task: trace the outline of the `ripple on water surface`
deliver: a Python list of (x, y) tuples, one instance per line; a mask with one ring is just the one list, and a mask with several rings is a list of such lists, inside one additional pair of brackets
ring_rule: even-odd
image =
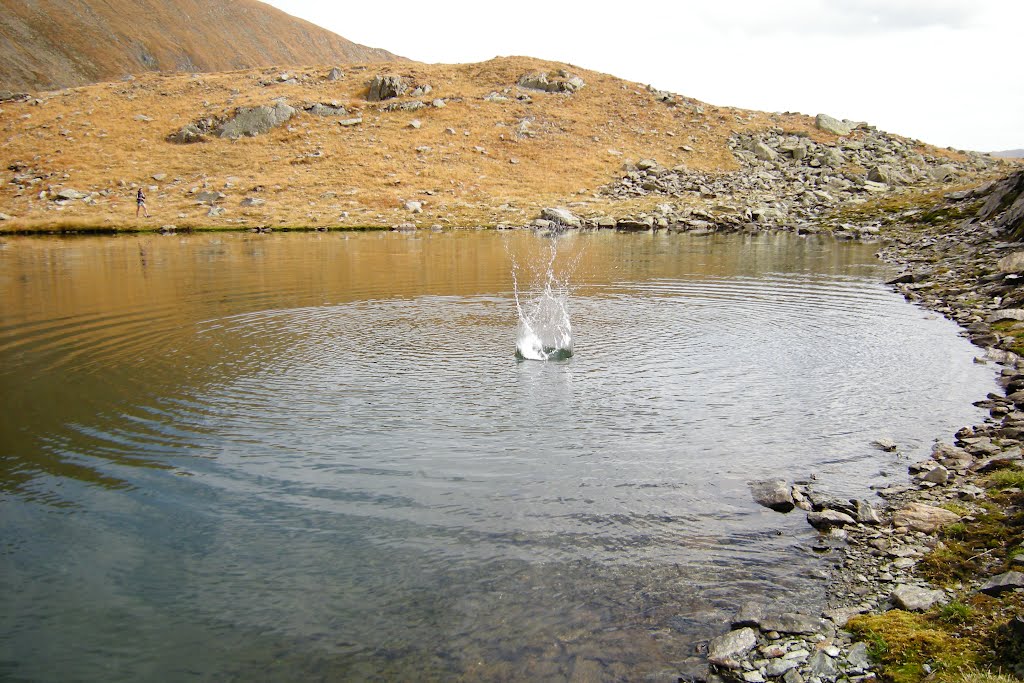
[[(19, 256), (20, 279), (2, 280), (5, 301), (22, 302), (0, 316), (0, 357), (6, 381), (23, 389), (5, 396), (5, 489), (15, 511), (3, 525), (12, 561), (6, 587), (16, 619), (4, 626), (4, 658), (20, 676), (47, 658), (82, 679), (102, 678), (104, 657), (135, 637), (128, 674), (147, 679), (172, 670), (181, 651), (195, 654), (191, 666), (205, 676), (262, 671), (272, 659), (293, 677), (317, 672), (359, 678), (408, 676), (529, 679), (564, 675), (595, 651), (629, 674), (662, 670), (697, 638), (716, 632), (739, 601), (786, 595), (811, 605), (818, 599), (809, 526), (797, 515), (774, 514), (753, 504), (746, 486), (750, 479), (819, 477), (817, 485), (839, 495), (868, 497), (870, 485), (906, 476), (900, 461), (869, 446), (879, 436), (895, 436), (910, 455), (979, 414), (968, 404), (989, 390), (992, 378), (951, 324), (908, 305), (882, 285), (868, 248), (815, 240), (581, 235), (554, 244), (526, 234), (427, 236), (287, 236), (56, 242), (48, 259)], [(515, 360), (517, 317), (510, 263), (550, 258), (566, 289), (575, 355), (554, 363)], [(70, 504), (58, 524), (37, 501)], [(40, 283), (54, 282), (53, 263), (62, 268), (56, 297)], [(44, 559), (59, 552), (73, 561), (50, 567)], [(650, 640), (651, 629), (673, 634), (663, 642)], [(525, 276), (519, 294), (532, 295)]]

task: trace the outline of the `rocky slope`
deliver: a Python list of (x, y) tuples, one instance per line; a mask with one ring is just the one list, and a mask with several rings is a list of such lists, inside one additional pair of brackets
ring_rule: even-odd
[(121, 79), (129, 74), (157, 71), (212, 72), (278, 65), (393, 61), (401, 59), (385, 50), (363, 46), (255, 0), (141, 0), (129, 3), (124, 0), (0, 0), (0, 88), (15, 90), (47, 90)]
[[(715, 106), (603, 74), (527, 58), (513, 57), (466, 65), (361, 65), (266, 69), (204, 74), (148, 74), (132, 80), (45, 93), (0, 95), (0, 129), (8, 174), (0, 188), (0, 231), (156, 229), (167, 224), (182, 229), (520, 226), (562, 224), (585, 227), (711, 231), (766, 228), (849, 231), (835, 216), (849, 207), (977, 182), (1012, 162), (933, 146), (878, 131), (869, 125), (790, 113), (767, 113)], [(153, 220), (135, 220), (132, 199), (137, 187), (145, 187)]]

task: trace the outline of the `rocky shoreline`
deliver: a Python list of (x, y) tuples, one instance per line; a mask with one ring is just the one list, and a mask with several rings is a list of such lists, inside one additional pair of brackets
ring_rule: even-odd
[[(972, 341), (986, 351), (977, 361), (997, 364), (1005, 394), (992, 393), (980, 403), (991, 415), (983, 424), (961, 428), (950, 443), (936, 442), (930, 460), (908, 464), (909, 482), (878, 491), (882, 504), (818, 497), (809, 486), (778, 480), (751, 483), (754, 500), (781, 513), (797, 507), (807, 511), (808, 522), (821, 532), (818, 547), (833, 563), (826, 591), (827, 609), (821, 614), (771, 614), (758, 604), (745, 605), (732, 621), (732, 630), (707, 643), (708, 681), (738, 680), (750, 683), (779, 680), (789, 683), (859, 682), (888, 677), (877, 663), (879, 652), (852, 632), (871, 633), (857, 615), (899, 616), (939, 610), (953, 621), (970, 610), (966, 604), (979, 595), (989, 596), (993, 610), (1013, 617), (998, 626), (1000, 652), (989, 651), (986, 656), (1017, 676), (1024, 676), (1024, 620), (1017, 611), (1024, 596), (1024, 551), (1019, 553), (1022, 495), (1019, 485), (991, 489), (991, 472), (1020, 473), (1024, 438), (1024, 358), (1020, 357), (1016, 333), (1024, 330), (1024, 293), (1017, 286), (1024, 278), (1024, 170), (972, 191), (952, 193), (932, 212), (942, 212), (944, 221), (913, 223), (920, 211), (881, 220), (887, 243), (878, 256), (905, 269), (891, 284), (908, 299), (958, 322)], [(960, 575), (946, 575), (938, 586), (934, 558), (948, 552), (947, 540), (989, 520), (994, 514), (1013, 520), (1014, 543), (998, 543), (955, 565)], [(938, 659), (918, 664), (917, 679), (957, 663)], [(883, 439), (875, 445), (886, 451), (898, 451), (897, 443)]]

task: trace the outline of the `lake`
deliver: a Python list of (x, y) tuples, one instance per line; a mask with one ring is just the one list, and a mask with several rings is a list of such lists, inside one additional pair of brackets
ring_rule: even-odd
[[(933, 441), (985, 416), (970, 404), (995, 388), (993, 371), (951, 322), (909, 304), (881, 283), (894, 272), (874, 259), (874, 246), (789, 235), (721, 236), (597, 233), (544, 236), (528, 232), (463, 231), (406, 233), (199, 234), (0, 238), (0, 454), (2, 461), (0, 679), (37, 681), (528, 680), (633, 680), (682, 672), (695, 661), (695, 644), (722, 631), (744, 601), (819, 608), (830, 562), (800, 511), (783, 515), (754, 504), (749, 481), (780, 476), (837, 496), (878, 500), (871, 488), (907, 481), (906, 463), (926, 456)], [(572, 356), (542, 362), (515, 357), (520, 308), (530, 311), (551, 285), (572, 329)], [(894, 438), (903, 455), (881, 452), (871, 442)]]

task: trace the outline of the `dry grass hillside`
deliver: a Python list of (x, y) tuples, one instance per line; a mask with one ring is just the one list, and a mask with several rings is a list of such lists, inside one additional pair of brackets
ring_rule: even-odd
[(0, 88), (15, 90), (43, 90), (120, 79), (126, 75), (154, 71), (225, 71), (283, 63), (360, 62), (394, 61), (401, 59), (384, 50), (362, 46), (256, 0), (32, 0), (0, 0)]
[[(28, 101), (2, 103), (0, 126), (5, 176), (0, 193), (1, 230), (86, 229), (155, 229), (164, 223), (184, 227), (367, 227), (413, 222), (420, 226), (462, 226), (522, 223), (536, 217), (543, 206), (562, 205), (588, 215), (647, 210), (661, 200), (654, 196), (614, 202), (598, 190), (621, 175), (624, 163), (652, 158), (669, 167), (683, 165), (694, 170), (726, 172), (737, 166), (727, 144), (730, 134), (776, 128), (828, 142), (837, 138), (814, 127), (814, 118), (798, 114), (772, 114), (713, 106), (678, 96), (667, 97), (639, 84), (571, 66), (515, 56), (467, 65), (382, 64), (346, 67), (340, 81), (326, 78), (331, 65), (195, 74), (148, 74), (128, 82), (106, 83), (42, 94)], [(239, 107), (272, 104), (282, 99), (300, 110), (298, 116), (263, 135), (186, 144), (169, 143), (168, 136), (200, 118), (226, 116)], [(431, 85), (424, 109), (387, 111), (385, 105), (413, 101), (412, 95), (382, 102), (367, 101), (367, 84), (376, 74), (402, 74), (412, 85)], [(524, 72), (565, 69), (584, 78), (586, 86), (572, 94), (526, 90), (515, 85)], [(340, 126), (341, 117), (309, 114), (301, 107), (317, 102), (343, 105), (358, 125)], [(145, 186), (153, 219), (135, 219), (133, 197), (137, 186)], [(201, 191), (221, 191), (221, 215), (209, 216), (210, 207), (196, 200)], [(62, 188), (91, 195), (74, 201), (53, 201)], [(422, 201), (422, 213), (412, 213), (404, 204)], [(508, 99), (488, 101), (493, 92)]]

